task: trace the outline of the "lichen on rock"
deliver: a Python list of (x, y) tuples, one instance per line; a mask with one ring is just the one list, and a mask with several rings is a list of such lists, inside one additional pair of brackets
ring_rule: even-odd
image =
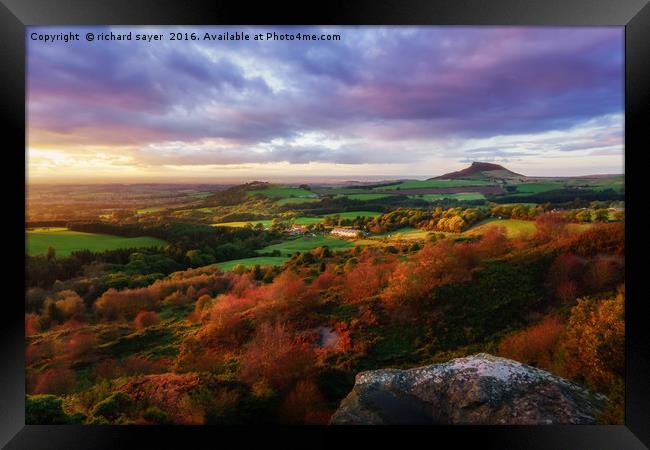
[(442, 364), (435, 364), (406, 370), (386, 369), (357, 373), (355, 385), (330, 420), (334, 424), (593, 424), (605, 405), (606, 397), (591, 392), (585, 388), (542, 370), (508, 359), (482, 353), (467, 357), (455, 359)]

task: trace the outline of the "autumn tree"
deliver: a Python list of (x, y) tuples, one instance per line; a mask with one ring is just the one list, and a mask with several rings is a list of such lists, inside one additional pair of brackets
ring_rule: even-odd
[(558, 316), (548, 315), (540, 322), (522, 330), (510, 334), (503, 338), (499, 344), (499, 355), (547, 370), (557, 373), (561, 373), (559, 357), (560, 342), (565, 329), (565, 325)]
[(540, 215), (536, 218), (535, 223), (536, 229), (535, 238), (542, 242), (546, 242), (560, 239), (566, 237), (568, 234), (568, 220), (562, 212), (556, 211), (548, 212)]
[(153, 311), (140, 311), (134, 319), (133, 323), (135, 329), (140, 330), (147, 327), (157, 324), (159, 321), (158, 315)]
[(579, 300), (576, 306), (572, 309), (569, 321), (569, 327), (563, 345), (567, 353), (566, 368), (568, 375), (573, 378), (582, 378), (593, 388), (601, 392), (607, 392), (617, 381), (622, 379), (624, 375), (624, 343), (625, 339), (624, 308), (625, 297), (624, 288), (623, 286), (613, 298), (602, 300), (585, 298)]
[(308, 375), (314, 365), (314, 352), (308, 344), (299, 340), (287, 329), (286, 325), (278, 323), (271, 325), (264, 322), (259, 328), (254, 338), (249, 344), (241, 358), (240, 367), (240, 375), (243, 380), (251, 385), (262, 380), (275, 388), (281, 390), (292, 384), (296, 380)]

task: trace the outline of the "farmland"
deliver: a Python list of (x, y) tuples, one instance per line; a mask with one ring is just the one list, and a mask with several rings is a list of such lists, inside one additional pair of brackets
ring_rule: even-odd
[(71, 231), (64, 228), (41, 228), (26, 232), (27, 248), (27, 253), (31, 255), (43, 254), (47, 253), (49, 245), (55, 248), (57, 256), (66, 256), (75, 251), (84, 250), (89, 250), (95, 252), (125, 248), (156, 247), (164, 247), (167, 243), (163, 240), (150, 237), (129, 237), (129, 238), (99, 234)]
[[(624, 200), (605, 186), (616, 186), (616, 178), (575, 179), (575, 186), (563, 179), (531, 179), (504, 171), (492, 172), (501, 181), (487, 182), (483, 173), (470, 173), (474, 180), (452, 178), (373, 185), (293, 187), (260, 182), (229, 186), (174, 189), (168, 186), (125, 209), (103, 203), (112, 197), (110, 188), (98, 189), (97, 208), (84, 210), (83, 218), (60, 204), (62, 193), (57, 192), (51, 209), (58, 214), (26, 230), (27, 254), (26, 328), (28, 335), (26, 387), (29, 401), (38, 403), (45, 393), (63, 402), (65, 414), (85, 423), (276, 423), (305, 397), (320, 423), (327, 422), (361, 370), (422, 365), (479, 352), (491, 352), (534, 365), (581, 383), (590, 372), (583, 366), (575, 376), (564, 367), (564, 359), (532, 360), (518, 349), (549, 329), (554, 333), (542, 351), (553, 358), (566, 348), (572, 323), (580, 327), (583, 305), (614, 304), (623, 281)], [(354, 236), (344, 240), (331, 234), (334, 227), (354, 230)], [(323, 348), (319, 336), (324, 333), (339, 340), (332, 348)], [(257, 355), (268, 355), (275, 368), (265, 373)], [(114, 202), (154, 189), (150, 187), (129, 190)], [(138, 410), (118, 401), (147, 398)], [(72, 205), (92, 196), (73, 190)], [(191, 393), (180, 400), (175, 385)], [(52, 198), (38, 198), (44, 212)], [(49, 244), (57, 250), (54, 258), (46, 256)], [(170, 393), (155, 397), (147, 392)]]
[(451, 199), (463, 201), (485, 200), (485, 196), (483, 194), (476, 192), (468, 192), (464, 193), (437, 194), (427, 194), (410, 196), (414, 198), (419, 198), (428, 201), (434, 201), (446, 199)]
[(376, 190), (399, 190), (410, 189), (433, 188), (450, 188), (476, 186), (488, 186), (493, 184), (492, 182), (481, 180), (453, 180), (431, 179), (426, 180), (411, 180), (396, 184), (382, 187), (374, 188)]
[(290, 187), (282, 186), (274, 186), (264, 189), (247, 191), (247, 196), (253, 196), (258, 195), (270, 198), (277, 199), (308, 197), (314, 196), (314, 193), (305, 189), (301, 188)]
[(279, 251), (283, 255), (289, 256), (297, 252), (305, 252), (322, 246), (326, 246), (332, 250), (351, 248), (354, 245), (349, 241), (326, 236), (304, 236), (306, 237), (301, 237), (265, 247), (259, 250), (260, 253), (271, 253), (275, 251)]
[(238, 266), (242, 266), (246, 268), (250, 268), (256, 265), (263, 266), (277, 266), (281, 265), (286, 262), (289, 258), (286, 256), (271, 257), (269, 256), (263, 256), (259, 257), (253, 257), (227, 261), (216, 264), (219, 268), (225, 271), (229, 271)]

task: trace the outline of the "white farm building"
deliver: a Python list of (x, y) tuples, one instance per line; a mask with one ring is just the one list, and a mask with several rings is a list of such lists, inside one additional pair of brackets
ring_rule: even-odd
[(360, 232), (359, 230), (348, 228), (336, 228), (332, 229), (331, 234), (337, 236), (345, 238), (355, 238), (359, 236)]

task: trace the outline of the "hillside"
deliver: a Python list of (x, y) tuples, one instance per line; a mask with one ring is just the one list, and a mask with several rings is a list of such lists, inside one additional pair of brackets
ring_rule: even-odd
[(500, 165), (491, 163), (481, 162), (473, 162), (470, 166), (462, 170), (448, 173), (434, 178), (435, 179), (506, 179), (525, 179), (526, 176), (513, 172)]

